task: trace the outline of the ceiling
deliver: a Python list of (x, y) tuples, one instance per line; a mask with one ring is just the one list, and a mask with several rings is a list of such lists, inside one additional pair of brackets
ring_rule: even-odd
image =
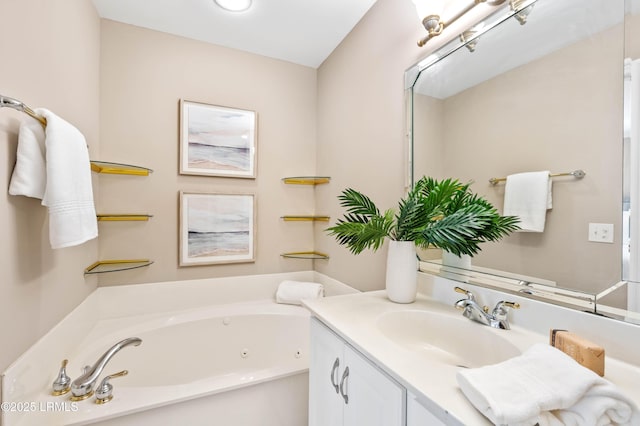
[(194, 39), (315, 68), (319, 67), (377, 0), (254, 0), (251, 8), (245, 12), (226, 12), (211, 0), (108, 0), (92, 0), (99, 14), (103, 18)]

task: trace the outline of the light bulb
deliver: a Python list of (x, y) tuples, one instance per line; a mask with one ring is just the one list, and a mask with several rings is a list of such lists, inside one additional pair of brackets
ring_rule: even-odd
[(229, 11), (237, 12), (246, 11), (252, 5), (252, 0), (214, 0), (216, 4), (217, 4), (222, 8)]

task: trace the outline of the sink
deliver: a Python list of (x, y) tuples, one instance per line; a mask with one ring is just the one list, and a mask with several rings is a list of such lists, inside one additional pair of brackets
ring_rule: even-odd
[(507, 339), (508, 330), (493, 329), (460, 316), (445, 313), (415, 310), (388, 312), (379, 316), (377, 320), (377, 328), (385, 337), (394, 343), (408, 350), (448, 364), (469, 368), (498, 363), (521, 354), (520, 350)]

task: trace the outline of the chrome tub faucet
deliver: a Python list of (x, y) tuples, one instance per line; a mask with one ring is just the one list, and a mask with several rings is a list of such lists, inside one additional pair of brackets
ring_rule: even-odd
[(465, 294), (468, 298), (457, 301), (454, 306), (463, 311), (463, 316), (479, 323), (495, 328), (509, 330), (510, 326), (507, 318), (509, 308), (516, 309), (521, 308), (518, 303), (503, 301), (498, 302), (490, 314), (487, 306), (481, 307), (477, 302), (473, 294), (469, 291), (459, 287), (455, 287), (454, 290), (459, 293)]
[(136, 337), (132, 337), (123, 340), (117, 343), (105, 352), (96, 362), (93, 366), (86, 366), (82, 375), (73, 381), (71, 384), (72, 401), (80, 401), (91, 397), (94, 393), (94, 387), (96, 384), (98, 379), (104, 368), (113, 356), (123, 348), (127, 346), (137, 346), (141, 344), (142, 340)]

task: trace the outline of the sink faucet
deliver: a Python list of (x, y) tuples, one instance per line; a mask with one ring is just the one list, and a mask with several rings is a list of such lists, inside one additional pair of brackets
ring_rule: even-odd
[(488, 306), (480, 307), (473, 294), (469, 291), (459, 287), (454, 287), (455, 291), (466, 295), (467, 299), (461, 299), (455, 303), (455, 307), (463, 311), (463, 316), (472, 320), (494, 328), (510, 330), (510, 326), (507, 318), (508, 308), (517, 309), (521, 307), (518, 303), (503, 301), (498, 302), (490, 314)]
[(136, 337), (132, 337), (123, 340), (117, 343), (105, 352), (96, 362), (93, 366), (86, 366), (82, 375), (76, 379), (71, 383), (72, 401), (80, 401), (88, 398), (92, 396), (94, 392), (93, 389), (97, 381), (105, 366), (114, 355), (124, 347), (132, 345), (137, 346), (141, 344), (142, 340)]

